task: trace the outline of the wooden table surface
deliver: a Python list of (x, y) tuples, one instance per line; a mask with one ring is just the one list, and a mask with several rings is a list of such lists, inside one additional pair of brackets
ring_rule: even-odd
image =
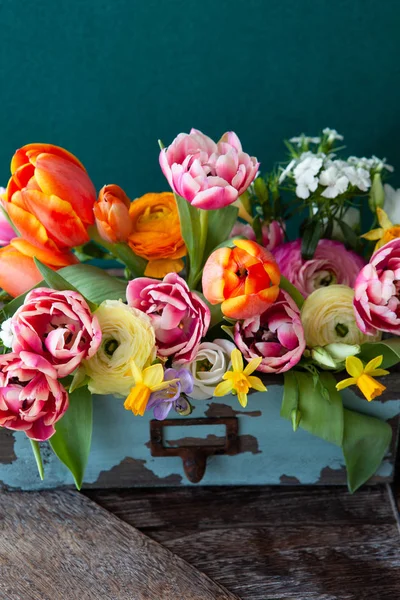
[(400, 600), (400, 552), (399, 515), (391, 488), (387, 486), (362, 488), (352, 496), (343, 487), (319, 488), (307, 487), (191, 488), (85, 492), (89, 497), (193, 565), (243, 600), (291, 599), (298, 600)]
[(351, 495), (343, 488), (290, 487), (137, 489), (131, 490), (88, 490), (84, 494), (69, 490), (24, 493), (3, 491), (0, 495), (0, 600), (373, 600), (400, 600), (400, 560), (399, 515), (394, 496), (390, 486), (366, 487)]

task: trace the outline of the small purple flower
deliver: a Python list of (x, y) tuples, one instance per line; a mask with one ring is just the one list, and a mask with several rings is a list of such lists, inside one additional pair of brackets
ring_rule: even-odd
[(193, 390), (193, 376), (187, 369), (178, 369), (170, 368), (165, 370), (164, 381), (172, 380), (170, 386), (161, 390), (152, 393), (147, 405), (146, 410), (153, 410), (154, 418), (158, 420), (164, 420), (168, 415), (172, 407), (179, 412), (184, 411), (189, 401), (180, 395), (185, 394), (190, 394)]

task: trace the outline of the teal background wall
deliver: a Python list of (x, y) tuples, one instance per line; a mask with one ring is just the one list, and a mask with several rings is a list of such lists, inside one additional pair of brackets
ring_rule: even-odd
[(167, 143), (179, 132), (194, 126), (216, 137), (229, 128), (237, 131), (247, 151), (258, 156), (265, 171), (286, 156), (281, 140), (302, 131), (313, 133), (327, 125), (344, 132), (350, 153), (383, 155), (399, 169), (396, 182), (400, 184), (400, 132), (399, 111), (400, 89), (400, 4), (395, 0), (34, 0), (0, 0), (1, 45), (0, 136), (0, 183), (8, 179), (10, 157), (16, 148), (30, 141), (45, 141), (61, 145), (76, 153), (86, 166), (97, 187), (110, 182), (120, 183), (133, 198), (147, 191), (167, 189), (158, 165), (158, 137)]

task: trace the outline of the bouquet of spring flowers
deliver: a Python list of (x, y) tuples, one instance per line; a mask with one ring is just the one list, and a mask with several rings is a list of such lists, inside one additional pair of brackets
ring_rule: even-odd
[[(274, 171), (261, 176), (257, 159), (244, 152), (237, 136), (228, 131), (217, 143), (196, 129), (178, 136), (167, 148), (161, 144), (160, 165), (172, 191), (146, 194), (132, 201), (118, 185), (105, 185), (98, 194), (80, 160), (60, 147), (46, 144), (27, 144), (12, 157), (10, 181), (0, 200), (0, 285), (2, 293), (0, 364), (0, 427), (24, 432), (30, 438), (40, 475), (44, 476), (39, 444), (48, 440), (53, 451), (73, 474), (77, 487), (81, 486), (90, 449), (93, 404), (97, 395), (111, 395), (136, 417), (152, 410), (155, 419), (164, 420), (172, 411), (189, 416), (194, 402), (232, 394), (246, 407), (250, 391), (268, 392), (265, 383), (284, 380), (281, 415), (292, 423), (294, 432), (300, 427), (343, 448), (350, 490), (355, 490), (377, 470), (391, 439), (391, 427), (384, 421), (343, 408), (340, 390), (355, 385), (369, 402), (386, 390), (381, 380), (400, 359), (400, 225), (396, 225), (397, 192), (381, 181), (392, 168), (379, 158), (338, 157), (337, 142), (343, 139), (335, 130), (325, 129), (319, 138), (302, 135), (286, 142), (291, 159)], [(299, 233), (290, 241), (288, 235), (293, 215), (302, 221)], [(112, 258), (114, 270), (108, 271), (91, 263)], [(362, 230), (361, 217), (370, 214), (370, 230)]]

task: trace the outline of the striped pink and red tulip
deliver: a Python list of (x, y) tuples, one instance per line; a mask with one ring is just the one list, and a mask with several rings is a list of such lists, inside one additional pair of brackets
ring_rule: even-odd
[(257, 159), (243, 152), (240, 140), (234, 132), (226, 132), (217, 143), (197, 129), (191, 129), (190, 134), (182, 133), (177, 136), (170, 146), (161, 150), (159, 159), (161, 168), (171, 187), (178, 195), (184, 198), (194, 206), (203, 209), (218, 209), (231, 204), (245, 191), (256, 177), (259, 165)]
[(289, 295), (281, 289), (275, 303), (262, 313), (244, 321), (236, 323), (234, 329), (234, 340), (237, 346), (247, 360), (262, 357), (262, 361), (257, 370), (266, 373), (281, 373), (290, 369), (300, 361), (306, 345), (304, 333), (298, 308)]
[(362, 269), (357, 278), (354, 287), (355, 291), (354, 304), (357, 325), (364, 334), (372, 335), (379, 331), (400, 335), (400, 239), (398, 238), (389, 242), (376, 251), (371, 258), (369, 263)]
[(174, 356), (174, 362), (178, 364), (190, 361), (195, 357), (201, 340), (206, 334), (210, 324), (210, 310), (202, 299), (196, 293), (191, 292), (185, 280), (174, 273), (170, 273), (161, 281), (144, 277), (133, 280), (127, 286), (127, 297), (128, 305), (144, 312), (150, 317), (155, 331), (158, 355), (164, 357)]
[(0, 356), (0, 426), (13, 430), (23, 430), (29, 438), (39, 441), (44, 441), (50, 438), (55, 432), (55, 424), (63, 415), (68, 407), (69, 400), (67, 391), (57, 379), (56, 370), (42, 357), (38, 356), (36, 360), (32, 360), (32, 355), (22, 352), (20, 356), (14, 353)]
[(78, 292), (68, 290), (62, 291), (57, 291), (46, 288), (38, 288), (31, 291), (27, 296), (24, 303), (16, 312), (11, 320), (11, 327), (13, 335), (12, 351), (18, 354), (24, 355), (24, 361), (28, 355), (32, 366), (39, 365), (43, 357), (55, 370), (57, 377), (62, 378), (72, 373), (84, 359), (89, 358), (94, 355), (100, 345), (102, 336), (97, 317), (92, 314), (86, 301)]

